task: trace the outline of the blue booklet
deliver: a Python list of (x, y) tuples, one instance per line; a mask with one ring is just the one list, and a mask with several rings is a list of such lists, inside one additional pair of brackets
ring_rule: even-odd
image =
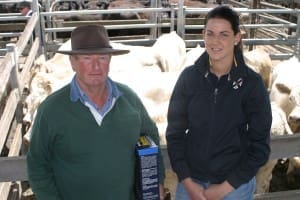
[(142, 200), (159, 200), (159, 187), (158, 164), (158, 147), (150, 137), (146, 136), (141, 136), (138, 141), (136, 145), (137, 162), (136, 177), (136, 191), (137, 199)]

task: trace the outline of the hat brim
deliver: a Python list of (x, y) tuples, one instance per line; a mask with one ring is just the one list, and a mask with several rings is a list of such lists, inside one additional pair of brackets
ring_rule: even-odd
[(126, 54), (130, 52), (129, 50), (114, 49), (108, 48), (103, 48), (99, 49), (86, 49), (68, 50), (61, 50), (55, 51), (58, 53), (71, 55), (78, 54), (106, 54), (117, 55), (121, 55)]

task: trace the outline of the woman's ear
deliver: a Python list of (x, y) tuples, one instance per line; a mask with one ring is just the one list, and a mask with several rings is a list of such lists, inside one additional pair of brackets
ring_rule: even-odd
[(239, 31), (235, 36), (235, 40), (234, 45), (237, 45), (241, 40), (241, 34)]

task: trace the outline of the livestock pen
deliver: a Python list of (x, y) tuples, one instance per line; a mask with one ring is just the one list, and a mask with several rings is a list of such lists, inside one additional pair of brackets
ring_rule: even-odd
[[(23, 179), (19, 176), (17, 180), (10, 176), (5, 176), (9, 174), (7, 170), (15, 168), (23, 165), (7, 165), (5, 160), (14, 157), (18, 158), (20, 155), (22, 143), (22, 124), (20, 121), (22, 114), (20, 104), (23, 98), (23, 91), (30, 78), (30, 71), (37, 54), (38, 54), (40, 46), (40, 38), (38, 37), (32, 38), (32, 34), (37, 26), (38, 25), (39, 17), (36, 11), (31, 18), (28, 18), (27, 24), (22, 31), (18, 33), (8, 34), (2, 33), (2, 36), (18, 36), (18, 41), (15, 43), (8, 43), (2, 51), (6, 51), (0, 62), (0, 78), (1, 82), (0, 91), (1, 113), (0, 124), (0, 135), (1, 165), (1, 172), (0, 195), (0, 199), (16, 199), (17, 193), (11, 193), (12, 188), (17, 184), (13, 181), (19, 181)], [(22, 170), (23, 177), (25, 175), (25, 166)], [(18, 174), (19, 170), (15, 170), (13, 174)], [(26, 57), (23, 56), (26, 48)], [(11, 19), (7, 15), (6, 20)]]
[[(30, 78), (30, 71), (39, 49), (40, 48), (44, 49), (44, 53), (48, 53), (56, 49), (63, 41), (57, 41), (56, 32), (70, 32), (77, 25), (89, 23), (106, 23), (105, 25), (109, 30), (118, 29), (116, 30), (143, 28), (147, 28), (154, 31), (149, 31), (149, 35), (141, 39), (115, 38), (115, 41), (129, 44), (140, 45), (151, 45), (162, 32), (161, 29), (166, 27), (169, 31), (174, 30), (185, 39), (188, 48), (193, 47), (197, 44), (203, 42), (201, 37), (194, 39), (190, 39), (187, 33), (190, 30), (199, 30), (199, 37), (204, 26), (200, 24), (187, 24), (186, 16), (190, 14), (197, 14), (204, 15), (208, 12), (210, 8), (189, 8), (184, 6), (182, 1), (178, 1), (178, 4), (170, 8), (146, 8), (128, 9), (77, 11), (54, 11), (36, 12), (27, 22), (24, 31), (17, 33), (13, 33), (20, 39), (14, 44), (8, 44), (4, 51), (7, 51), (0, 64), (0, 79), (2, 82), (0, 89), (1, 110), (0, 127), (0, 147), (1, 151), (0, 164), (0, 199), (21, 199), (21, 191), (19, 182), (27, 180), (25, 157), (27, 156), (21, 155), (22, 135), (24, 132), (20, 118), (22, 111), (19, 106), (23, 100), (23, 91)], [(291, 47), (292, 51), (282, 54), (271, 53), (274, 59), (285, 59), (293, 55), (299, 56), (299, 30), (300, 26), (299, 17), (297, 23), (277, 20), (277, 23), (254, 23), (244, 24), (243, 28), (251, 29), (255, 30), (262, 27), (271, 28), (271, 27), (287, 29), (291, 28), (295, 29), (294, 35), (285, 34), (277, 38), (244, 38), (244, 45), (286, 45)], [(168, 11), (172, 13), (169, 19), (159, 19), (159, 14), (155, 15), (154, 21), (149, 20), (139, 21), (131, 21), (126, 24), (121, 21), (117, 22), (97, 21), (84, 22), (80, 21), (74, 22), (65, 22), (63, 27), (52, 26), (48, 19), (58, 15), (71, 15), (97, 14), (125, 12), (126, 11), (159, 13)], [(286, 158), (296, 156), (300, 156), (300, 135), (293, 135), (291, 136), (281, 136), (273, 137), (271, 143), (271, 159)], [(265, 194), (257, 194), (255, 199), (299, 199), (300, 195), (300, 190), (293, 190), (289, 191), (269, 193)], [(237, 12), (250, 14), (277, 13), (287, 13), (299, 16), (299, 11), (295, 9), (288, 9), (284, 8), (276, 9), (264, 9), (236, 8)], [(30, 51), (25, 59), (25, 63), (21, 63), (23, 58), (22, 54), (29, 41)], [(165, 145), (163, 151), (165, 164), (169, 170), (170, 166)], [(31, 33), (37, 28), (35, 39), (31, 41)], [(41, 23), (41, 27), (39, 27), (39, 19)]]
[[(195, 47), (199, 43), (203, 45), (202, 35), (204, 15), (212, 8), (205, 7), (201, 8), (184, 7), (183, 1), (178, 1), (178, 4), (172, 4), (168, 7), (159, 7), (159, 4), (153, 2), (151, 7), (143, 8), (124, 9), (96, 10), (49, 11), (40, 13), (41, 19), (41, 28), (45, 51), (47, 53), (54, 51), (64, 40), (56, 36), (62, 33), (69, 33), (77, 26), (87, 24), (104, 24), (109, 32), (120, 32), (125, 33), (118, 36), (111, 36), (111, 40), (128, 44), (149, 46), (153, 44), (157, 37), (164, 33), (174, 30), (185, 40), (187, 48)], [(270, 52), (270, 56), (274, 59), (282, 60), (291, 57), (295, 52), (299, 52), (299, 10), (281, 7), (277, 8), (267, 7), (262, 2), (260, 8), (244, 7), (235, 7), (236, 11), (242, 16), (244, 15), (245, 21), (241, 24), (241, 28), (245, 36), (242, 42), (251, 49), (255, 46), (264, 45), (275, 46), (278, 48), (282, 48), (280, 53)], [(91, 20), (67, 21), (61, 18), (69, 18), (74, 15), (79, 16), (96, 15), (100, 16), (118, 13), (148, 13), (150, 17), (137, 20)], [(281, 14), (286, 14), (296, 16), (297, 22), (292, 22), (279, 18)], [(141, 29), (145, 31), (141, 35), (136, 35)], [(192, 18), (188, 16), (196, 16)]]

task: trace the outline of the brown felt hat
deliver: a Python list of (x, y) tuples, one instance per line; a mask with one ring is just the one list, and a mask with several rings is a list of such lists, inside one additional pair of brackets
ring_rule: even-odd
[(80, 26), (74, 29), (71, 34), (71, 50), (58, 50), (57, 52), (59, 53), (72, 55), (73, 54), (107, 54), (118, 55), (125, 54), (129, 52), (129, 50), (115, 49), (113, 49), (111, 45), (109, 43), (109, 39), (108, 34), (104, 26), (100, 25), (83, 25), (85, 26)]

